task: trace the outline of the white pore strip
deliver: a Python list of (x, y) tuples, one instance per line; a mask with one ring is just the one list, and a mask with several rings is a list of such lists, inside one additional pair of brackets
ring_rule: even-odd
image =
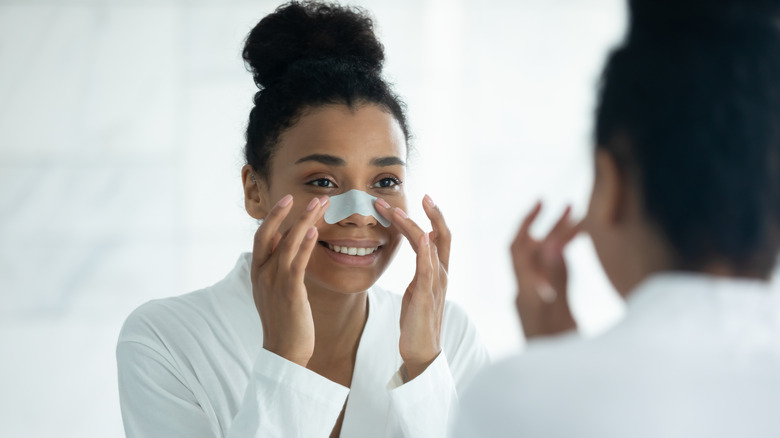
[(354, 189), (342, 194), (334, 196), (330, 198), (329, 205), (325, 213), (324, 218), (327, 223), (332, 224), (336, 223), (354, 214), (358, 214), (364, 216), (373, 216), (383, 227), (389, 227), (390, 222), (379, 213), (374, 206), (374, 202), (377, 198), (372, 196), (365, 192)]

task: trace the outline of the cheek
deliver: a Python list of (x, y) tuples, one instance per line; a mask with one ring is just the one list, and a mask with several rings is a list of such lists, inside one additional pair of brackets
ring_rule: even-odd
[(393, 250), (398, 247), (400, 243), (403, 238), (403, 236), (397, 228), (392, 226), (387, 229), (388, 237), (388, 247)]
[(392, 207), (399, 208), (408, 213), (407, 209), (407, 200), (405, 195), (403, 192), (399, 192), (396, 196), (386, 196), (382, 198)]

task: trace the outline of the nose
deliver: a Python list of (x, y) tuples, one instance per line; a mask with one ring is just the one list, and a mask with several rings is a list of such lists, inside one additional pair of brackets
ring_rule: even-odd
[(372, 216), (366, 216), (355, 213), (338, 222), (339, 225), (346, 226), (372, 227), (377, 225), (377, 219)]

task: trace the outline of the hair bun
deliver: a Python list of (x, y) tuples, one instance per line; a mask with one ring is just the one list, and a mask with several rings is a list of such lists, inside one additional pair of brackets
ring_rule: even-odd
[(384, 56), (383, 47), (376, 38), (373, 28), (373, 22), (366, 12), (358, 8), (329, 4), (309, 2), (304, 3), (292, 2), (281, 6), (273, 13), (265, 17), (256, 25), (247, 38), (242, 55), (244, 60), (252, 70), (255, 82), (260, 88), (264, 88), (285, 74), (289, 67), (299, 61), (310, 59), (351, 59), (372, 71), (381, 72)]

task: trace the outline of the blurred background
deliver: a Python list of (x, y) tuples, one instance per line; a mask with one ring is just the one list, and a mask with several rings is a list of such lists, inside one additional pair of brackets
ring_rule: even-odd
[[(231, 269), (241, 252), (249, 251), (256, 224), (244, 212), (240, 179), (244, 130), (255, 87), (240, 58), (243, 39), (256, 22), (280, 4), (276, 1), (0, 0), (0, 423), (5, 437), (102, 437), (123, 435), (116, 385), (115, 342), (124, 319), (137, 306), (152, 299), (182, 294), (215, 283)], [(508, 249), (520, 220), (538, 198), (546, 203), (535, 233), (544, 234), (568, 203), (578, 217), (585, 213), (591, 182), (591, 118), (599, 69), (608, 51), (622, 36), (626, 11), (622, 0), (366, 0), (354, 3), (372, 12), (387, 54), (386, 74), (408, 105), (414, 140), (407, 185), (412, 217), (423, 223), (421, 199), (426, 192), (442, 207), (454, 235), (448, 297), (467, 308), (495, 360), (522, 349), (522, 336), (513, 306), (514, 285)], [(623, 308), (599, 266), (589, 240), (582, 236), (567, 250), (571, 266), (571, 303), (585, 335), (598, 333), (619, 318)], [(414, 273), (413, 252), (405, 245), (380, 284), (402, 293)]]

